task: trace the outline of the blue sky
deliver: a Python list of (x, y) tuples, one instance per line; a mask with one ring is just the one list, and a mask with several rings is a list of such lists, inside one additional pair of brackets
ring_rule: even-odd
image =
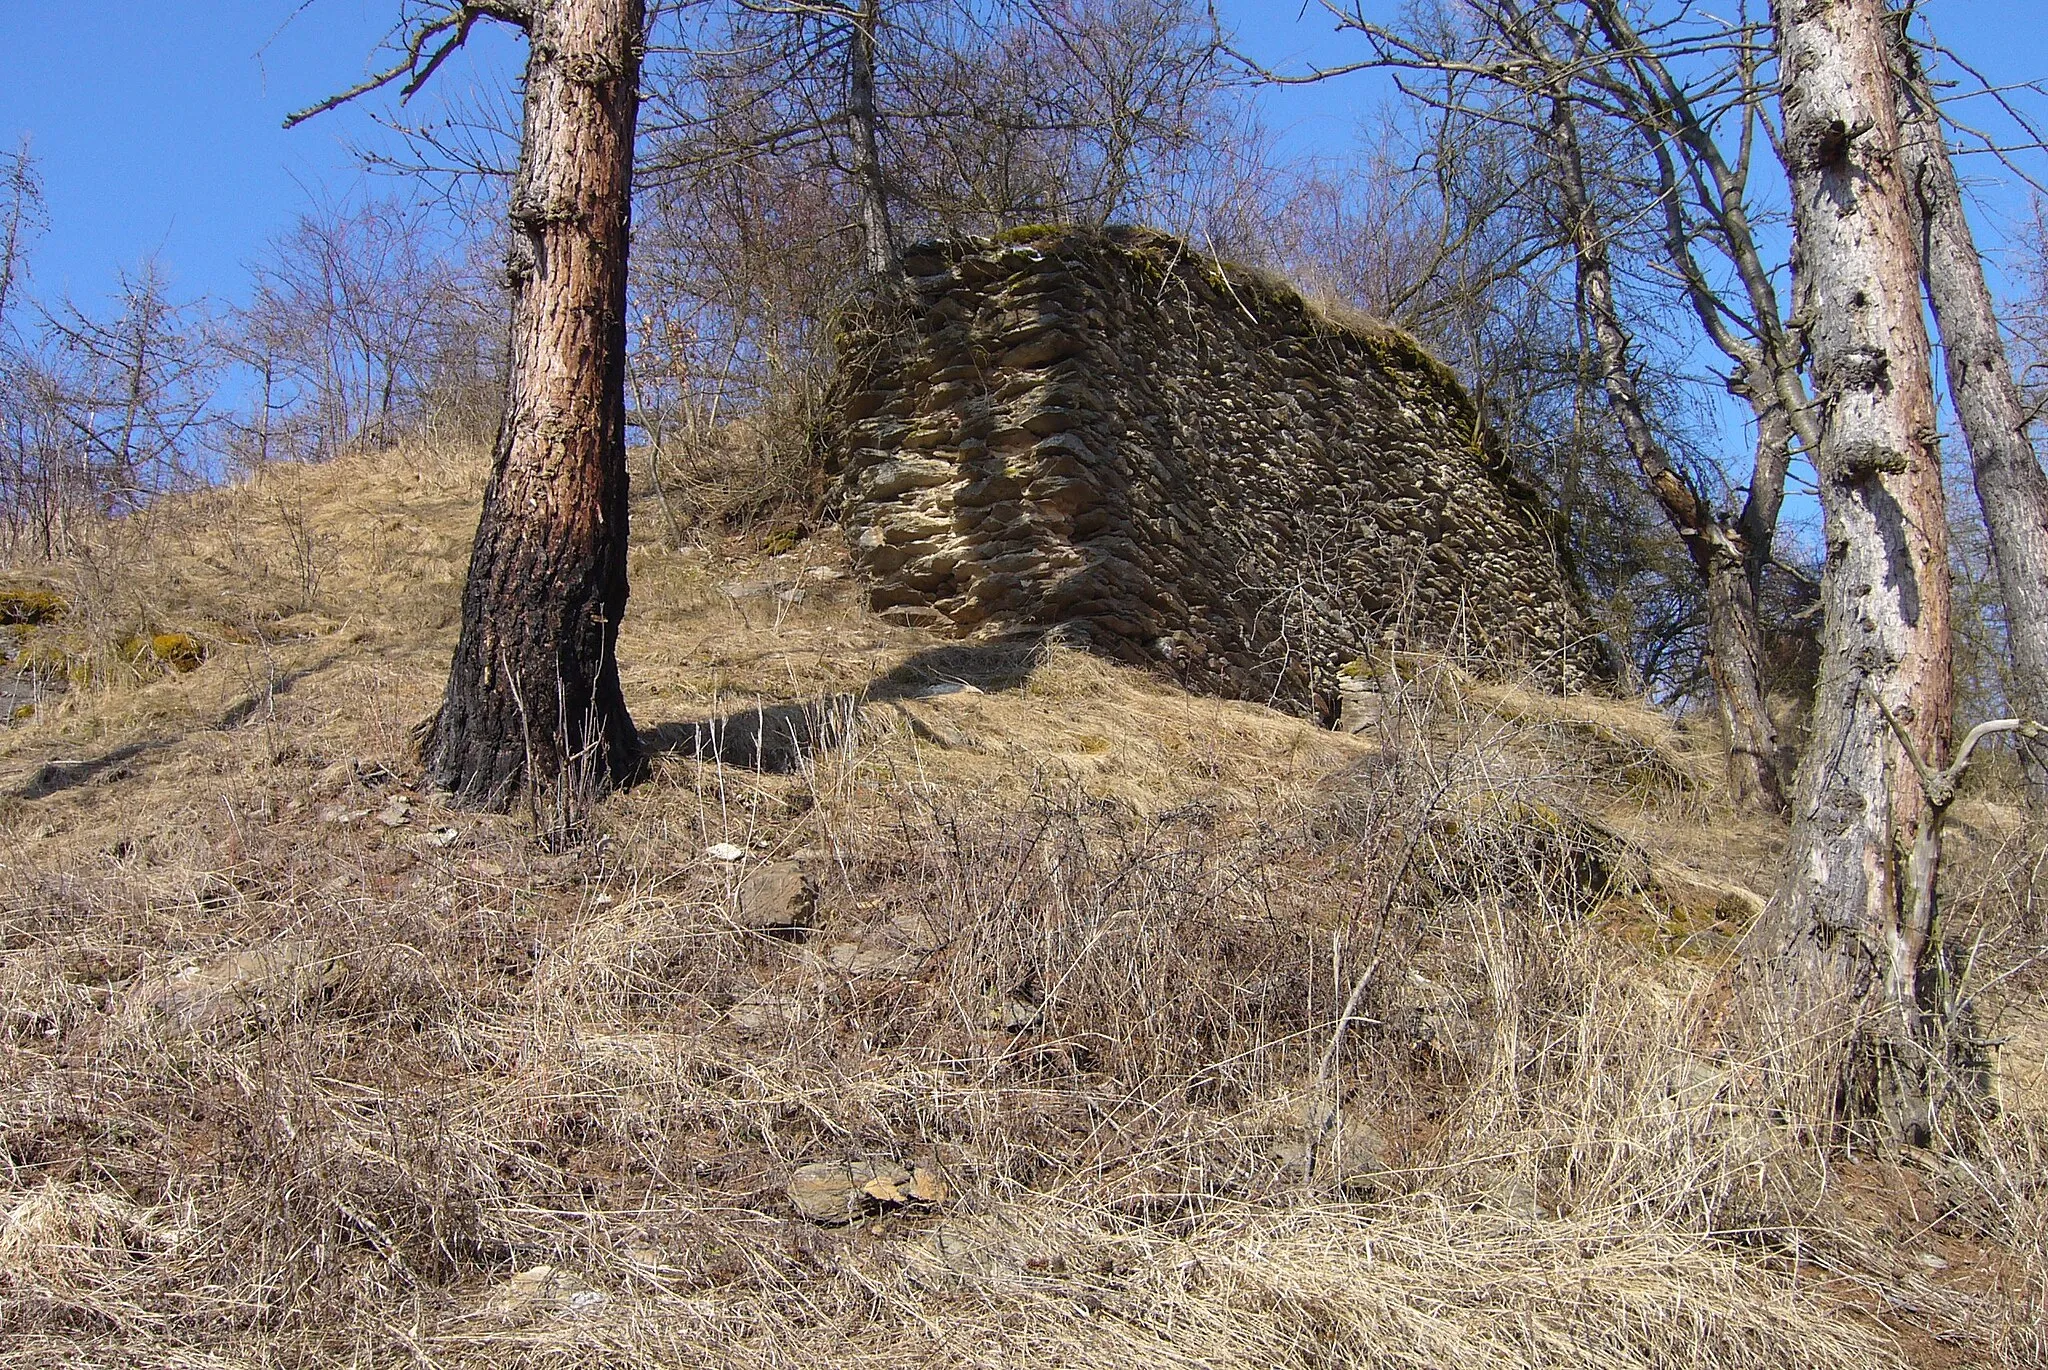
[[(242, 294), (246, 262), (315, 197), (339, 198), (367, 185), (356, 148), (389, 143), (370, 117), (384, 102), (336, 111), (289, 132), (280, 127), (284, 114), (359, 80), (398, 6), (388, 0), (115, 0), (91, 5), (57, 5), (41, 0), (0, 0), (0, 144), (11, 148), (26, 135), (45, 181), (51, 229), (37, 245), (32, 263), (36, 293), (89, 301), (110, 285), (115, 271), (154, 253), (181, 293), (231, 300)], [(1283, 95), (1276, 111), (1292, 145), (1338, 150), (1349, 144), (1361, 83), (1343, 89)], [(1328, 22), (1297, 23), (1291, 6), (1241, 3), (1224, 7), (1264, 54), (1290, 61), (1327, 48)], [(444, 94), (507, 84), (521, 59), (516, 36), (488, 24), (436, 79)]]
[[(155, 253), (181, 292), (233, 299), (242, 291), (245, 264), (317, 196), (342, 197), (366, 179), (350, 143), (378, 138), (368, 107), (330, 114), (289, 132), (280, 127), (285, 113), (358, 81), (397, 7), (393, 0), (315, 0), (295, 17), (301, 0), (129, 0), (62, 6), (38, 0), (0, 0), (0, 49), (8, 71), (0, 84), (0, 137), (10, 145), (26, 134), (45, 184), (50, 230), (36, 246), (32, 267), (38, 294), (89, 297), (109, 284), (115, 270)], [(491, 34), (445, 71), (453, 86), (506, 80), (518, 58), (512, 35)]]
[[(366, 183), (354, 146), (379, 141), (370, 106), (340, 110), (289, 133), (279, 126), (285, 113), (358, 80), (397, 7), (395, 0), (120, 0), (60, 5), (41, 0), (0, 0), (0, 142), (27, 136), (46, 183), (51, 228), (35, 249), (32, 285), (45, 298), (70, 295), (89, 305), (123, 267), (155, 254), (181, 293), (233, 301), (244, 290), (245, 264), (314, 197), (341, 198)], [(1924, 6), (1948, 41), (1998, 82), (2048, 75), (2048, 0), (1929, 0)], [(1231, 0), (1219, 8), (1250, 50), (1275, 66), (1340, 61), (1356, 50), (1313, 5)], [(1291, 149), (1341, 154), (1384, 87), (1369, 77), (1268, 94), (1268, 114)], [(446, 91), (504, 87), (520, 58), (514, 36), (496, 30), (482, 35), (437, 78)], [(2026, 199), (1994, 165), (1975, 167), (1989, 212), (1984, 231), (2025, 213)]]

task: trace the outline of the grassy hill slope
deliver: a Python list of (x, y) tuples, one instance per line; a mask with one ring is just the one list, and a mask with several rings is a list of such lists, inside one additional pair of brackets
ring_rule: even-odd
[(1780, 833), (1718, 806), (1715, 744), (1629, 702), (1554, 698), (1417, 659), (1389, 666), (1385, 723), (1349, 738), (1252, 705), (1199, 698), (1045, 641), (957, 644), (863, 614), (834, 538), (670, 549), (639, 508), (622, 675), (656, 767), (574, 834), (449, 810), (413, 787), (412, 732), (438, 702), (483, 470), (478, 455), (405, 450), (268, 473), (105, 531), (92, 552), (15, 578), (69, 606), (61, 621), (15, 628), (17, 660), (42, 663), (0, 750), (0, 1366), (1544, 1366), (1863, 1367), (2048, 1363), (2043, 988), (2018, 893), (2028, 869), (2012, 812), (1981, 796), (1962, 813), (1954, 926), (1981, 938), (2004, 1091), (1954, 1155), (1880, 1162), (1763, 1106), (1723, 1015), (1727, 958), (1769, 885)]

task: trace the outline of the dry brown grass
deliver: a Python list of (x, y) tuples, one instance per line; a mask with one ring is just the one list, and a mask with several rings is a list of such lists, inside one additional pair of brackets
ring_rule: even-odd
[[(2044, 1364), (2043, 1106), (2020, 1096), (1958, 1155), (1902, 1167), (1844, 1155), (1752, 1100), (1751, 1073), (1717, 1036), (1717, 976), (1759, 890), (1775, 834), (1720, 810), (1706, 744), (1636, 706), (1549, 697), (1420, 665), (1374, 736), (1342, 738), (1257, 707), (1202, 699), (1057, 647), (944, 643), (860, 614), (837, 552), (814, 539), (777, 558), (740, 543), (671, 551), (643, 508), (622, 659), (639, 721), (672, 742), (691, 721), (801, 704), (835, 724), (779, 771), (673, 750), (570, 851), (548, 853), (517, 820), (451, 813), (409, 788), (408, 730), (437, 699), (482, 462), (411, 451), (292, 471), (154, 513), (52, 578), (99, 623), (194, 633), (210, 656), (190, 674), (96, 677), (0, 741), (0, 1198), (0, 1366), (1846, 1366)], [(832, 1230), (795, 1217), (781, 1191), (795, 1165), (835, 1158), (900, 1160), (944, 1177), (947, 1199)], [(815, 929), (794, 941), (734, 920), (735, 867), (704, 855), (716, 841), (799, 862), (821, 890)], [(1972, 885), (1979, 924), (2018, 945), (2011, 855)], [(2001, 991), (2019, 1020), (2041, 1005), (2017, 953)]]

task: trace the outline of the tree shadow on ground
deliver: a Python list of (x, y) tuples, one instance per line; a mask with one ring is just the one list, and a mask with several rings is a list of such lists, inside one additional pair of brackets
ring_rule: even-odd
[(33, 765), (21, 779), (0, 793), (14, 799), (37, 800), (90, 783), (110, 784), (134, 775), (137, 769), (129, 763), (158, 752), (185, 745), (195, 731), (232, 731), (255, 717), (270, 701), (289, 692), (295, 684), (335, 661), (335, 654), (323, 660), (280, 675), (269, 681), (261, 693), (251, 692), (235, 700), (216, 719), (175, 734), (145, 738), (125, 743), (97, 756), (81, 758), (49, 758)]
[(642, 731), (641, 744), (645, 757), (684, 756), (771, 774), (794, 773), (806, 759), (850, 735), (864, 706), (933, 697), (972, 688), (993, 694), (1022, 686), (1041, 660), (1046, 634), (1034, 632), (984, 643), (952, 643), (921, 651), (858, 689), (801, 701), (759, 704), (717, 717), (666, 723)]
[(25, 778), (9, 791), (10, 797), (27, 800), (40, 799), (96, 780), (107, 783), (125, 778), (134, 772), (127, 762), (168, 745), (168, 740), (155, 739), (123, 745), (96, 757), (48, 760), (34, 767)]

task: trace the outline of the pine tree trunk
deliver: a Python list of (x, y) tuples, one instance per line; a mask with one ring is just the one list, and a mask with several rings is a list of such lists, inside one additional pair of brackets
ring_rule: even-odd
[[(2048, 483), (2027, 433), (2027, 412), (2014, 379), (1931, 92), (1912, 48), (1901, 40), (1897, 51), (1903, 73), (1899, 104), (1906, 176), (1914, 194), (1925, 278), (1944, 349), (1949, 388), (1972, 460), (1975, 486), (1984, 515), (2005, 606), (2013, 670), (2010, 703), (2018, 716), (2048, 723)], [(2037, 811), (2048, 809), (2048, 747), (2022, 741), (2029, 800)]]
[(638, 762), (637, 737), (620, 689), (614, 646), (627, 598), (628, 475), (625, 457), (623, 379), (630, 187), (643, 21), (643, 0), (535, 0), (530, 6), (521, 154), (510, 203), (513, 302), (507, 399), (463, 598), (461, 632), (443, 705), (424, 747), (429, 781), (475, 807), (503, 808), (523, 786), (588, 794), (630, 777)]
[(1932, 764), (1941, 766), (1950, 734), (1949, 571), (1929, 346), (1922, 313), (1917, 246), (1902, 168), (1883, 0), (1776, 0), (1786, 160), (1793, 193), (1797, 310), (1812, 354), (1823, 426), (1817, 453), (1825, 542), (1821, 675), (1782, 884), (1753, 934), (1750, 970), (1774, 1021), (1776, 1045), (1834, 1042), (1844, 1053), (1832, 1088), (1873, 1096), (1837, 1098), (1837, 1106), (1878, 1108), (1906, 1141), (1924, 1140), (1931, 1120), (1919, 971), (1934, 928), (1916, 925), (1908, 850), (1928, 802), (1886, 712)]

